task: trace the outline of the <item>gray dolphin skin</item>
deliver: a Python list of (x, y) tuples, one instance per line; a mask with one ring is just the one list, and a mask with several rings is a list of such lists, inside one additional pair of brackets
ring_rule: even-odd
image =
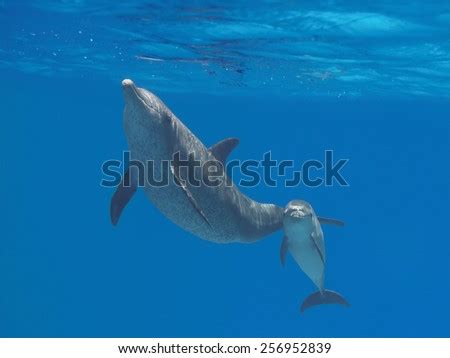
[(285, 264), (286, 253), (289, 251), (299, 266), (318, 288), (320, 290), (307, 297), (301, 306), (302, 313), (308, 308), (318, 305), (325, 304), (340, 304), (345, 306), (349, 306), (348, 302), (338, 293), (324, 289), (324, 273), (326, 258), (324, 238), (320, 222), (329, 223), (341, 226), (344, 224), (338, 220), (330, 219), (318, 218), (310, 204), (301, 200), (294, 200), (287, 205), (284, 211), (283, 226), (285, 235), (282, 242), (280, 253), (280, 258), (283, 265)]
[[(230, 243), (235, 242), (248, 243), (256, 241), (282, 228), (283, 222), (283, 208), (270, 204), (259, 203), (242, 194), (223, 170), (220, 172), (221, 184), (217, 186), (203, 185), (191, 185), (184, 173), (174, 164), (170, 164), (169, 181), (167, 186), (151, 186), (146, 179), (143, 189), (147, 197), (166, 217), (185, 230), (205, 240), (220, 243)], [(234, 138), (227, 139), (208, 149), (170, 110), (158, 97), (143, 88), (138, 88), (131, 80), (127, 79), (122, 82), (125, 104), (123, 122), (131, 160), (139, 162), (148, 167), (148, 160), (153, 161), (154, 177), (160, 178), (164, 162), (172, 161), (177, 152), (182, 160), (192, 154), (201, 165), (209, 161), (219, 161), (224, 164), (228, 155), (239, 142)], [(123, 210), (136, 191), (141, 178), (137, 167), (131, 165), (112, 198), (110, 210), (112, 223), (116, 225)]]

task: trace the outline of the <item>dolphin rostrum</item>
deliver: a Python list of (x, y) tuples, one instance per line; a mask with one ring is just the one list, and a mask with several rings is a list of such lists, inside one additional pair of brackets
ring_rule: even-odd
[(339, 293), (324, 289), (324, 271), (326, 259), (324, 238), (320, 222), (342, 226), (342, 222), (332, 219), (318, 218), (310, 204), (301, 200), (294, 200), (287, 205), (284, 211), (284, 216), (283, 223), (285, 235), (282, 242), (280, 253), (281, 262), (284, 266), (287, 250), (291, 253), (297, 263), (305, 273), (312, 281), (318, 287), (319, 291), (312, 294), (306, 298), (301, 307), (302, 312), (310, 307), (323, 304), (339, 304), (347, 306), (350, 304)]
[[(223, 168), (227, 157), (238, 143), (238, 139), (232, 138), (226, 139), (208, 149), (167, 107), (158, 97), (143, 88), (138, 88), (131, 80), (127, 79), (122, 82), (125, 101), (125, 107), (123, 121), (132, 163), (138, 162), (148, 170), (149, 160), (153, 163), (152, 170), (157, 178), (164, 175), (164, 162), (170, 166), (167, 171), (169, 176), (168, 185), (160, 186), (151, 185), (146, 179), (144, 184), (137, 165), (130, 165), (112, 199), (110, 210), (112, 223), (116, 225), (123, 210), (137, 189), (141, 185), (149, 200), (167, 217), (183, 229), (203, 239), (219, 243), (241, 242), (246, 243), (256, 241), (282, 228), (283, 222), (283, 208), (272, 204), (259, 203), (242, 194), (227, 175)], [(220, 185), (193, 185), (184, 172), (178, 168), (177, 162), (172, 159), (177, 155), (182, 159), (193, 155), (201, 166), (209, 161), (221, 162), (222, 168), (219, 172)], [(196, 174), (203, 175), (198, 168)]]

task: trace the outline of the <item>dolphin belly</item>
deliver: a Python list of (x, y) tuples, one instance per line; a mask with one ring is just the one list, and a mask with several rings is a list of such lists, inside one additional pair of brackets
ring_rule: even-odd
[(312, 240), (308, 240), (293, 240), (289, 244), (289, 250), (291, 254), (304, 273), (310, 278), (317, 287), (321, 290), (323, 289), (324, 275), (324, 264), (321, 257), (318, 253), (316, 248)]
[[(198, 214), (191, 204), (183, 191), (176, 183), (173, 176), (169, 171), (163, 172), (163, 162), (169, 162), (172, 158), (172, 153), (156, 147), (139, 146), (136, 148), (131, 141), (129, 146), (132, 160), (136, 160), (145, 164), (145, 172), (149, 174), (151, 164), (153, 173), (154, 179), (160, 181), (164, 175), (167, 176), (167, 185), (157, 186), (150, 184), (146, 178), (144, 187), (142, 188), (146, 196), (153, 205), (165, 216), (172, 221), (178, 226), (195, 235), (205, 240), (224, 243), (228, 242), (239, 241), (240, 237), (238, 232), (228, 233), (228, 235), (224, 235), (225, 228), (221, 228), (221, 221), (218, 221), (209, 215), (209, 219), (214, 221), (216, 230), (212, 230)], [(146, 162), (150, 157), (152, 162)], [(234, 222), (230, 222), (231, 228)]]

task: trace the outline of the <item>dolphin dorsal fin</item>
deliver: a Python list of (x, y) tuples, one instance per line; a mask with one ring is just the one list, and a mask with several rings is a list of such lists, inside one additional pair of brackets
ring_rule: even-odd
[(229, 155), (233, 150), (239, 143), (239, 139), (237, 138), (227, 138), (223, 140), (214, 145), (210, 148), (209, 147), (209, 151), (214, 157), (225, 165), (225, 163)]

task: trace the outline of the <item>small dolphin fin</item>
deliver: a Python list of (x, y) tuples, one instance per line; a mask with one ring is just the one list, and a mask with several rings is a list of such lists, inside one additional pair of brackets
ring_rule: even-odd
[(211, 224), (195, 199), (192, 194), (189, 190), (186, 185), (179, 177), (179, 172), (176, 171), (173, 165), (171, 167), (171, 171), (174, 176), (175, 182), (183, 191), (186, 195), (189, 201), (197, 212), (208, 225), (208, 226), (212, 228)]
[(280, 259), (282, 266), (285, 266), (286, 258), (287, 253), (289, 245), (288, 238), (287, 236), (284, 236), (281, 244), (280, 251)]
[(218, 160), (224, 164), (225, 164), (226, 161), (228, 157), (233, 150), (239, 143), (239, 139), (237, 138), (228, 138), (219, 142), (210, 148), (209, 147), (209, 152)]
[(302, 304), (300, 309), (302, 313), (307, 309), (314, 306), (326, 304), (338, 304), (349, 307), (350, 305), (343, 296), (336, 292), (328, 290), (324, 290), (323, 292), (318, 291), (312, 294), (306, 298)]
[(315, 233), (311, 233), (311, 240), (312, 240), (314, 245), (316, 249), (319, 254), (320, 258), (322, 262), (322, 264), (325, 264), (324, 249), (322, 245), (320, 245), (317, 239), (316, 235), (313, 234)]
[(335, 219), (330, 218), (318, 217), (320, 224), (326, 224), (330, 225), (341, 226), (341, 227), (345, 225), (346, 224), (342, 221)]
[(122, 181), (117, 188), (111, 200), (110, 207), (110, 213), (111, 221), (114, 226), (117, 225), (123, 210), (133, 196), (137, 189), (137, 182), (135, 177), (131, 173), (129, 168), (124, 176)]

